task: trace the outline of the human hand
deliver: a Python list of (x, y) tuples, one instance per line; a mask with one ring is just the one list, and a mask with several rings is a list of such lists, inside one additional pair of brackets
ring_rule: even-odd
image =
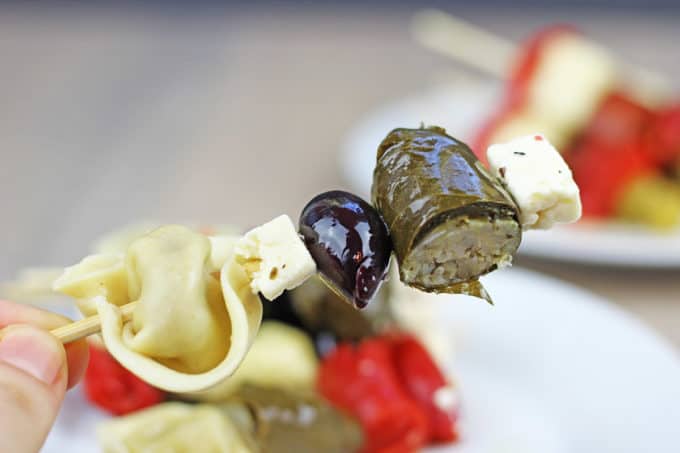
[(31, 307), (0, 300), (0, 366), (0, 452), (34, 453), (39, 451), (58, 414), (66, 389), (74, 386), (84, 374), (88, 359), (88, 348), (86, 340), (80, 340), (64, 346), (47, 331), (70, 322), (67, 318)]

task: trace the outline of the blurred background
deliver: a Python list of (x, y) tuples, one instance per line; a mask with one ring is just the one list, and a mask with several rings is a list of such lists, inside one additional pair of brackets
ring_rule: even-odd
[[(46, 6), (12, 2), (0, 4), (0, 234), (0, 281), (10, 279), (24, 266), (71, 264), (85, 254), (92, 240), (111, 230), (141, 220), (253, 226), (284, 212), (296, 219), (302, 206), (316, 193), (334, 188), (351, 189), (338, 163), (346, 134), (360, 118), (383, 104), (459, 77), (489, 78), (483, 74), (421, 47), (408, 32), (411, 16), (424, 5), (406, 2), (328, 2), (208, 3), (154, 2), (143, 7), (130, 3), (83, 6), (68, 2)], [(519, 1), (437, 2), (429, 3), (511, 40), (518, 42), (543, 25), (556, 22), (571, 22), (622, 59), (667, 75), (672, 82), (680, 79), (680, 12), (675, 1), (628, 1), (620, 2)], [(517, 264), (562, 278), (603, 295), (636, 315), (680, 348), (680, 268), (642, 269), (584, 265), (519, 257)]]

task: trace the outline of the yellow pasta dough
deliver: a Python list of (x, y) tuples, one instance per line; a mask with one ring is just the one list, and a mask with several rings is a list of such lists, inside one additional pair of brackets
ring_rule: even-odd
[(277, 321), (264, 321), (252, 346), (242, 363), (231, 378), (204, 392), (191, 394), (192, 399), (211, 402), (219, 402), (223, 401), (237, 391), (242, 384), (252, 384), (266, 388), (305, 389), (313, 388), (317, 373), (318, 361), (312, 341), (303, 331)]
[(248, 447), (231, 421), (219, 408), (205, 405), (192, 405), (176, 402), (162, 404), (138, 413), (104, 422), (97, 430), (97, 436), (104, 452), (107, 453), (252, 453), (252, 449)]
[[(261, 321), (262, 311), (258, 286), (253, 284), (250, 271), (240, 264), (236, 246), (245, 239), (237, 236), (209, 237), (182, 226), (170, 225), (156, 229), (132, 242), (125, 253), (100, 254), (87, 257), (78, 264), (66, 269), (61, 277), (55, 281), (54, 289), (77, 299), (81, 311), (87, 315), (97, 312), (101, 318), (104, 343), (111, 354), (126, 368), (153, 385), (170, 392), (191, 393), (207, 389), (221, 382), (234, 373), (254, 340)], [(288, 241), (296, 261), (289, 265), (301, 271), (287, 282), (281, 282), (282, 288), (295, 286), (315, 271), (314, 263), (301, 242), (290, 219), (282, 223), (279, 217), (277, 225), (283, 225), (284, 233), (278, 232), (279, 242)], [(136, 301), (131, 321), (124, 322), (118, 307)], [(265, 246), (259, 252), (265, 255), (269, 252)], [(302, 247), (305, 254), (300, 255), (298, 247)], [(266, 262), (264, 255), (258, 261)]]

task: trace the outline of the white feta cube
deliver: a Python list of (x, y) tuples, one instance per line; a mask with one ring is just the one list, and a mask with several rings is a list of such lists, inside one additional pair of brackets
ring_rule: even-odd
[(509, 142), (490, 146), (486, 152), (491, 171), (501, 180), (515, 200), (520, 210), (520, 218), (523, 228), (547, 229), (558, 223), (572, 223), (580, 218), (582, 207), (578, 188), (573, 179), (571, 171), (560, 154), (542, 134), (535, 134), (517, 138)]
[(251, 280), (251, 288), (254, 293), (260, 292), (267, 300), (272, 300), (287, 290), (295, 288), (316, 272), (316, 264), (299, 236), (291, 219), (285, 214), (247, 232), (242, 239), (238, 241), (234, 247), (237, 262), (243, 265)]

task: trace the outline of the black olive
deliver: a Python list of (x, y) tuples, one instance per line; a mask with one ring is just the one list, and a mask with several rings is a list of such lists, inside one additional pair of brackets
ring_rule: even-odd
[(342, 191), (329, 191), (316, 196), (305, 206), (300, 217), (299, 228), (307, 247), (315, 261), (322, 279), (335, 291), (359, 308), (365, 307), (375, 294), (386, 275), (392, 249), (392, 245), (386, 225), (375, 208), (362, 199), (350, 193)]

